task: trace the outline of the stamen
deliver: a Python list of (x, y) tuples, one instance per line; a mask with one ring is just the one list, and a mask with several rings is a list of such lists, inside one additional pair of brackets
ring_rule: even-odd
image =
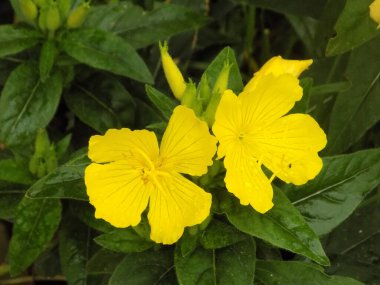
[(134, 148), (134, 150), (135, 150), (140, 154), (141, 154), (144, 159), (148, 164), (151, 170), (154, 170), (155, 168), (155, 166), (151, 159), (148, 157), (146, 153), (139, 148)]

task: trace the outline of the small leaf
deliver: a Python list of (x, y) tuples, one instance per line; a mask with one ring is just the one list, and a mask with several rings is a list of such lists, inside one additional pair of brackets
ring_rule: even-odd
[(90, 255), (90, 241), (91, 243), (90, 229), (85, 226), (72, 216), (66, 216), (59, 232), (59, 247), (60, 259), (63, 271), (67, 280), (68, 285), (87, 285), (87, 276), (86, 265)]
[(25, 27), (16, 27), (12, 25), (0, 25), (0, 43), (1, 41), (0, 50), (0, 57), (4, 57), (8, 55), (12, 55), (32, 47), (38, 43), (41, 40), (42, 36), (39, 32), (34, 29)]
[(347, 0), (346, 4), (335, 26), (335, 30), (337, 34), (336, 37), (332, 38), (328, 43), (326, 51), (327, 56), (332, 56), (344, 53), (362, 44), (380, 34), (380, 31), (376, 29), (377, 23), (370, 18), (369, 13), (369, 6), (374, 0), (363, 0), (359, 1), (355, 0)]
[(286, 188), (288, 197), (299, 210), (309, 224), (317, 234), (322, 235), (329, 232), (349, 216), (369, 192), (375, 188), (380, 182), (380, 148), (376, 149), (362, 151), (351, 154), (324, 158), (323, 162), (324, 166), (320, 174), (313, 180), (302, 186), (290, 186)]
[(147, 251), (140, 253), (133, 253), (127, 254), (120, 264), (116, 268), (109, 281), (109, 285), (134, 285), (139, 284), (143, 285), (158, 284), (176, 284), (173, 272), (173, 268), (172, 251), (169, 249), (165, 249), (158, 251)]
[(63, 39), (61, 44), (65, 52), (77, 60), (92, 67), (112, 72), (116, 74), (131, 78), (138, 81), (149, 83), (153, 83), (153, 78), (148, 68), (142, 59), (130, 44), (125, 40), (111, 33), (105, 31), (92, 29), (77, 29), (79, 30), (68, 32)]
[(248, 236), (240, 232), (235, 228), (227, 224), (217, 220), (213, 219), (206, 229), (201, 235), (200, 242), (203, 247), (207, 249), (214, 249), (226, 247), (230, 245), (234, 244), (248, 238)]
[(5, 84), (0, 99), (0, 138), (7, 146), (24, 145), (29, 144), (35, 136), (37, 129), (46, 127), (54, 115), (58, 106), (62, 90), (62, 78), (60, 72), (54, 72), (44, 83), (40, 82), (39, 76), (36, 70), (39, 68), (32, 62), (25, 62), (13, 70)]
[(267, 285), (273, 285), (277, 284), (286, 285), (302, 284), (315, 285), (338, 285), (342, 284), (351, 285), (365, 285), (360, 282), (347, 277), (333, 276), (329, 276), (323, 273), (323, 269), (313, 264), (303, 262), (289, 261), (268, 261), (258, 260), (256, 264), (256, 273), (255, 280), (260, 282), (260, 284)]
[(131, 227), (126, 229), (120, 229), (100, 235), (94, 239), (96, 243), (107, 249), (119, 252), (129, 253), (134, 252), (141, 252), (146, 250), (152, 247), (154, 243), (148, 240), (141, 238)]
[(176, 101), (170, 98), (166, 95), (149, 85), (146, 85), (145, 87), (147, 95), (149, 99), (155, 106), (160, 112), (166, 120), (170, 120), (169, 119), (172, 114), (173, 110), (178, 104)]
[(49, 76), (54, 64), (56, 56), (58, 55), (58, 50), (57, 50), (55, 42), (52, 40), (48, 40), (43, 43), (40, 54), (39, 63), (39, 67), (40, 77), (42, 82), (45, 82), (46, 80)]
[(308, 225), (296, 208), (290, 202), (282, 192), (282, 191), (276, 188), (274, 191), (274, 206), (271, 210), (264, 214), (257, 213), (251, 206), (242, 206), (237, 199), (225, 193), (221, 201), (221, 208), (227, 215), (228, 220), (238, 229), (243, 232), (262, 239), (278, 247), (286, 249), (305, 256), (323, 265), (329, 265), (329, 261), (323, 250), (318, 237)]
[(28, 185), (32, 184), (34, 179), (29, 171), (28, 166), (26, 162), (15, 158), (12, 158), (8, 159), (0, 160), (0, 180), (3, 181), (11, 182), (21, 184)]
[(13, 233), (9, 248), (8, 257), (12, 276), (20, 274), (24, 270), (33, 263), (33, 262), (46, 248), (58, 227), (61, 217), (61, 205), (59, 200), (50, 200), (46, 199), (42, 200), (35, 200), (25, 197), (18, 206), (17, 212), (13, 229)]
[(215, 83), (226, 62), (231, 65), (229, 76), (228, 88), (233, 90), (237, 95), (243, 88), (242, 78), (241, 77), (239, 67), (236, 60), (234, 51), (230, 47), (226, 47), (221, 51), (218, 54), (215, 58), (210, 64), (207, 68), (204, 73), (206, 75), (211, 88)]
[(56, 199), (61, 198), (81, 200), (88, 200), (83, 179), (84, 177), (84, 169), (90, 162), (87, 156), (87, 150), (85, 154), (81, 154), (55, 169), (55, 170), (39, 180), (28, 189), (27, 196), (34, 198), (54, 198)]
[(216, 250), (207, 250), (202, 248), (198, 248), (190, 254), (184, 257), (182, 255), (178, 246), (175, 253), (175, 265), (177, 277), (180, 284), (187, 285), (209, 284), (230, 285), (253, 284), (253, 281), (255, 273), (255, 264), (256, 258), (255, 254), (256, 250), (254, 240), (251, 238), (222, 249)]

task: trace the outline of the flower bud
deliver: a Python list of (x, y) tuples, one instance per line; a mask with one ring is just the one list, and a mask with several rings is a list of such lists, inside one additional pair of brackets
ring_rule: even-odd
[(182, 74), (170, 55), (169, 56), (167, 43), (165, 42), (163, 46), (161, 43), (159, 44), (161, 56), (162, 64), (164, 71), (166, 79), (172, 91), (174, 96), (179, 100), (181, 99), (186, 89), (186, 84)]
[(47, 133), (45, 129), (39, 129), (37, 133), (36, 139), (35, 142), (35, 154), (40, 157), (43, 157), (45, 154), (49, 149), (50, 145), (50, 141)]
[(32, 0), (21, 0), (20, 3), (20, 8), (22, 15), (25, 19), (26, 21), (30, 22), (34, 22), (36, 19), (38, 14), (38, 10), (36, 5), (35, 4)]
[(197, 92), (195, 84), (193, 82), (189, 82), (191, 83), (188, 83), (184, 92), (183, 93), (181, 100), (181, 104), (190, 108), (193, 109), (196, 115), (200, 114), (202, 107), (202, 103), (197, 98)]
[(41, 158), (37, 155), (35, 154), (30, 158), (29, 163), (29, 171), (34, 175), (36, 175), (38, 170), (39, 165)]
[(39, 27), (42, 31), (46, 31), (47, 27), (46, 26), (47, 10), (47, 9), (45, 6), (44, 8), (40, 8), (39, 13), (38, 23)]
[(65, 19), (68, 15), (71, 9), (72, 5), (72, 0), (57, 0), (58, 7), (62, 18)]
[(71, 29), (75, 29), (80, 27), (83, 23), (87, 15), (90, 8), (90, 6), (88, 2), (85, 2), (81, 4), (76, 8), (72, 11), (67, 20), (66, 24), (67, 28)]
[(40, 178), (41, 178), (46, 175), (46, 167), (44, 162), (40, 161), (39, 166), (38, 164), (37, 177)]
[(202, 103), (203, 107), (206, 107), (208, 103), (211, 96), (211, 92), (208, 80), (208, 77), (206, 73), (204, 73), (198, 86), (198, 91), (197, 89), (198, 94), (198, 98)]
[(33, 0), (36, 5), (41, 8), (41, 7), (45, 6), (46, 2), (46, 0)]
[(227, 62), (225, 62), (223, 67), (220, 73), (219, 74), (217, 79), (212, 90), (212, 94), (221, 93), (222, 93), (226, 90), (228, 86), (229, 76), (229, 72), (232, 65)]
[(376, 0), (372, 2), (373, 3), (369, 6), (370, 12), (370, 17), (378, 24), (377, 29), (380, 29), (380, 0)]
[(53, 32), (59, 28), (61, 23), (61, 19), (60, 14), (57, 3), (53, 2), (48, 8), (46, 14), (46, 27), (49, 31)]
[(57, 161), (54, 145), (51, 145), (47, 154), (45, 161), (46, 161), (46, 165), (47, 173), (49, 173), (55, 170), (58, 164)]

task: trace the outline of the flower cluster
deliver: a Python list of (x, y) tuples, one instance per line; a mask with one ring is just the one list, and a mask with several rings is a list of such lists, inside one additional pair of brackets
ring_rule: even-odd
[[(272, 199), (273, 193), (271, 182), (276, 177), (288, 183), (300, 185), (315, 177), (322, 169), (322, 161), (317, 152), (326, 146), (326, 136), (315, 120), (307, 114), (287, 114), (302, 97), (302, 89), (299, 84), (298, 77), (313, 61), (286, 60), (276, 56), (268, 61), (253, 77), (238, 96), (231, 90), (227, 89), (229, 64), (225, 65), (214, 93), (209, 100), (204, 113), (192, 110), (195, 100), (188, 100), (186, 93), (192, 83), (186, 83), (181, 73), (167, 51), (167, 46), (161, 46), (161, 54), (165, 74), (173, 93), (183, 104), (175, 107), (159, 147), (155, 133), (146, 130), (112, 129), (102, 136), (98, 135), (91, 138), (89, 144), (89, 156), (93, 162), (85, 170), (85, 181), (90, 202), (96, 209), (95, 217), (104, 219), (116, 227), (136, 226), (140, 222), (142, 213), (149, 206), (148, 218), (151, 228), (150, 238), (158, 243), (171, 244), (178, 240), (186, 227), (202, 223), (209, 216), (211, 204), (211, 195), (180, 174), (200, 176), (206, 173), (208, 166), (212, 165), (214, 156), (217, 150), (217, 159), (223, 159), (226, 171), (225, 182), (227, 190), (239, 198), (242, 205), (251, 205), (257, 212), (264, 213), (273, 207)], [(267, 177), (264, 165), (272, 174)], [(204, 114), (211, 118), (206, 124)], [(209, 127), (214, 135), (210, 134)]]

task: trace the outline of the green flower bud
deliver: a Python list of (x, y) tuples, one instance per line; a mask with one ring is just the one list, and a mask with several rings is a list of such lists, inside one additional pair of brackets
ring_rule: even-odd
[(35, 154), (30, 158), (29, 163), (29, 171), (34, 175), (38, 174), (37, 173), (41, 158), (37, 155)]
[(40, 178), (41, 178), (46, 175), (46, 167), (44, 162), (40, 161), (39, 166), (38, 164), (37, 177)]
[(55, 170), (56, 169), (58, 164), (57, 161), (54, 145), (51, 145), (47, 154), (46, 161), (46, 165), (47, 173), (49, 173)]
[(22, 15), (25, 19), (26, 21), (30, 22), (34, 22), (36, 19), (38, 14), (38, 10), (36, 5), (35, 4), (32, 0), (20, 0), (20, 8)]
[(186, 88), (181, 98), (181, 104), (186, 106), (194, 110), (195, 114), (199, 114), (201, 111), (202, 105), (200, 101), (198, 100), (196, 95), (197, 91), (194, 83), (190, 82), (191, 83), (186, 84)]
[(78, 28), (82, 25), (87, 15), (90, 8), (90, 6), (88, 2), (83, 2), (85, 3), (80, 4), (77, 8), (72, 11), (67, 20), (66, 25), (69, 29), (73, 29)]
[(58, 7), (61, 14), (62, 18), (66, 19), (71, 9), (73, 0), (57, 0)]
[(202, 103), (203, 107), (206, 107), (208, 103), (211, 96), (211, 92), (208, 80), (208, 77), (206, 73), (204, 73), (198, 86), (198, 91), (197, 89), (199, 99)]
[(46, 2), (46, 0), (34, 0), (34, 2), (38, 7), (42, 7), (45, 6)]
[(44, 8), (40, 8), (40, 11), (38, 21), (39, 28), (43, 31), (46, 31), (47, 29), (46, 25), (47, 13), (47, 9), (46, 7)]
[(47, 152), (48, 152), (50, 145), (50, 141), (47, 133), (45, 129), (39, 129), (37, 133), (36, 139), (35, 142), (35, 154), (40, 157), (44, 157)]
[(219, 74), (217, 79), (212, 90), (212, 94), (221, 93), (222, 93), (227, 89), (229, 78), (229, 72), (232, 65), (227, 62), (225, 62), (223, 68)]
[(46, 29), (52, 32), (56, 31), (60, 26), (61, 22), (60, 12), (59, 11), (57, 3), (53, 2), (48, 8), (46, 14)]

